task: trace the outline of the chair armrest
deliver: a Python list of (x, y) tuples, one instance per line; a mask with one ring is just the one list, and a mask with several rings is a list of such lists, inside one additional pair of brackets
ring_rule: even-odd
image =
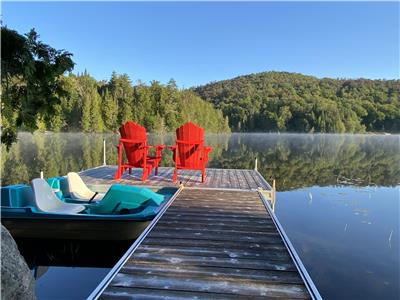
[(208, 154), (212, 151), (212, 147), (208, 146), (203, 146), (203, 154), (202, 161), (204, 169), (206, 166), (207, 161), (208, 163)]
[(148, 148), (154, 148), (158, 150), (163, 150), (165, 147), (165, 145), (147, 145)]
[(174, 145), (172, 146), (168, 146), (168, 149), (172, 151), (176, 150), (177, 146), (178, 145)]
[(144, 140), (132, 139), (120, 138), (119, 140), (120, 144), (121, 142), (134, 143), (141, 143), (145, 142)]
[(156, 154), (157, 158), (160, 158), (161, 160), (161, 154), (163, 150), (165, 147), (165, 145), (156, 145), (151, 147), (154, 147), (156, 150)]
[(212, 151), (214, 149), (210, 146), (204, 146), (203, 149), (204, 152), (208, 153)]

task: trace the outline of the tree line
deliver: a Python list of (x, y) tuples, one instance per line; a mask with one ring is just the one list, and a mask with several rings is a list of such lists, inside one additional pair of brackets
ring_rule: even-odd
[(190, 89), (179, 89), (172, 78), (166, 85), (154, 80), (148, 84), (139, 81), (134, 85), (127, 75), (113, 72), (109, 80), (97, 81), (86, 71), (80, 74), (72, 74), (74, 63), (70, 52), (63, 50), (57, 50), (39, 40), (39, 36), (33, 28), (27, 35), (23, 35), (2, 25), (1, 30), (1, 66), (2, 70), (1, 83), (2, 92), (1, 97), (1, 141), (9, 146), (16, 140), (18, 130), (105, 132), (116, 131), (124, 121), (133, 120), (143, 125), (151, 132), (161, 133), (172, 132), (183, 123), (190, 120), (204, 128), (206, 132), (253, 131), (333, 132), (400, 131), (400, 80), (366, 80), (318, 79), (314, 77), (284, 72), (268, 72), (243, 76), (228, 80), (221, 81)]
[(98, 81), (89, 75), (87, 71), (76, 75), (71, 72), (74, 66), (71, 53), (64, 50), (57, 50), (42, 42), (34, 29), (24, 36), (2, 25), (1, 30), (2, 69), (1, 86), (2, 113), (1, 117), (2, 135), (2, 142), (9, 146), (16, 140), (18, 130), (33, 131), (37, 130), (99, 132), (115, 131), (124, 121), (133, 120), (145, 126), (149, 131), (159, 133), (170, 132), (189, 120), (204, 128), (206, 132), (229, 132), (228, 119), (222, 116), (222, 112), (203, 100), (192, 91), (179, 89), (173, 79), (165, 85), (153, 80), (149, 85), (139, 81), (135, 86), (126, 74), (112, 73), (109, 81)]
[(99, 132), (116, 131), (122, 123), (132, 120), (146, 127), (148, 131), (158, 133), (173, 132), (177, 127), (190, 120), (202, 127), (208, 132), (229, 132), (228, 119), (223, 117), (221, 111), (214, 108), (212, 104), (203, 100), (191, 91), (178, 89), (174, 80), (170, 80), (166, 85), (154, 80), (148, 85), (142, 82), (132, 85), (130, 78), (125, 74), (120, 75), (113, 72), (109, 81), (97, 81), (86, 72), (81, 74), (75, 75), (71, 73), (67, 76), (63, 76), (59, 81), (66, 94), (60, 97), (60, 103), (56, 105), (54, 114), (49, 118), (47, 122), (43, 121), (38, 124), (38, 129), (56, 131), (70, 131)]
[(220, 81), (197, 87), (192, 89), (201, 97), (214, 104), (215, 107), (222, 110), (225, 116), (229, 116), (229, 125), (232, 131), (259, 131), (320, 132), (350, 133), (372, 131), (400, 132), (400, 80), (335, 79), (325, 78), (321, 79), (296, 73), (278, 72), (265, 72), (238, 77), (230, 80)]

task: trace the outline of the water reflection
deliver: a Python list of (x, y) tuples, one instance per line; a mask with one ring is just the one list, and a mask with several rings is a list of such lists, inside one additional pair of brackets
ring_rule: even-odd
[(277, 189), (281, 191), (316, 185), (322, 186), (339, 184), (393, 186), (400, 182), (400, 143), (399, 136), (340, 135), (272, 134), (237, 134), (230, 137), (228, 149), (222, 152), (221, 156), (210, 164), (224, 168), (253, 168), (255, 158), (258, 157), (258, 168), (265, 178), (270, 179), (275, 178), (277, 182)]
[(399, 253), (399, 188), (394, 188), (370, 186), (363, 187), (345, 186), (337, 186), (319, 187), (312, 187), (278, 193), (275, 212), (294, 246), (300, 255), (308, 271), (325, 299), (399, 299), (400, 294), (399, 279), (399, 268), (400, 264)]
[[(210, 158), (209, 167), (253, 169), (256, 157), (258, 161), (258, 169), (266, 179), (277, 179), (277, 188), (282, 191), (315, 185), (324, 186), (337, 184), (395, 186), (400, 182), (400, 155), (399, 136), (361, 135), (253, 134), (234, 134), (230, 135), (206, 135), (206, 143), (211, 145), (214, 149)], [(118, 140), (117, 135), (84, 134), (78, 133), (37, 134), (20, 133), (18, 142), (8, 151), (2, 150), (2, 185), (24, 182), (39, 176), (41, 169), (47, 177), (64, 175), (70, 171), (77, 171), (101, 165), (103, 161), (103, 138), (106, 139), (106, 150), (107, 164), (117, 164), (117, 152), (115, 146)], [(170, 135), (160, 136), (150, 135), (149, 139), (151, 143), (173, 144), (174, 136)], [(167, 150), (163, 152), (161, 166), (173, 166), (171, 153)]]
[[(214, 148), (209, 161), (209, 167), (253, 169), (256, 157), (259, 170), (266, 179), (277, 179), (278, 192), (275, 212), (321, 293), (325, 299), (399, 299), (399, 215), (400, 145), (399, 136), (363, 135), (311, 135), (271, 134), (234, 134), (230, 135), (206, 135), (206, 143)], [(34, 134), (20, 133), (18, 142), (7, 152), (2, 150), (2, 185), (25, 182), (39, 175), (41, 169), (47, 177), (66, 174), (70, 171), (76, 171), (101, 165), (103, 157), (103, 138), (106, 139), (107, 164), (116, 164), (117, 158), (116, 146), (118, 139), (117, 135), (81, 134)], [(57, 282), (74, 279), (81, 283), (88, 278), (101, 280), (110, 264), (104, 265), (108, 257), (114, 257), (109, 250), (104, 258), (96, 256), (105, 246), (97, 246), (86, 253), (74, 245), (53, 245), (53, 252), (49, 253), (50, 245), (43, 244), (36, 253), (24, 252), (32, 268), (40, 266), (51, 267), (37, 280), (40, 293)], [(150, 142), (171, 145), (174, 141), (174, 135), (157, 136), (149, 135)], [(170, 151), (164, 151), (161, 166), (173, 166)], [(83, 296), (96, 283), (81, 286)], [(24, 249), (36, 249), (27, 243)]]
[(35, 278), (35, 292), (38, 299), (85, 299), (94, 289), (116, 263), (129, 247), (132, 241), (113, 241), (112, 243), (105, 241), (50, 240), (17, 239), (16, 242), (21, 253), (24, 257)]

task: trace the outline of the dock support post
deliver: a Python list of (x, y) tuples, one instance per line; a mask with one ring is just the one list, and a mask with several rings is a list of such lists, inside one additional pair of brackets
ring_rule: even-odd
[(104, 138), (103, 139), (103, 166), (106, 166), (106, 142)]
[(273, 182), (272, 191), (272, 199), (271, 204), (272, 202), (272, 208), (273, 212), (275, 211), (275, 207), (276, 193), (276, 182), (274, 178)]
[(255, 162), (254, 169), (256, 172), (258, 170), (258, 166), (257, 162), (258, 164), (257, 158), (255, 158)]
[(40, 170), (40, 178), (43, 179), (44, 177), (43, 170)]

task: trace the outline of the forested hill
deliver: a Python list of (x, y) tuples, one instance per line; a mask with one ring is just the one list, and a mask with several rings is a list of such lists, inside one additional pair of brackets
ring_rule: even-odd
[(92, 132), (115, 131), (127, 120), (133, 120), (146, 127), (149, 132), (161, 133), (172, 132), (185, 122), (191, 121), (204, 128), (206, 132), (229, 132), (228, 119), (223, 117), (221, 111), (214, 109), (213, 105), (203, 100), (191, 91), (178, 89), (174, 81), (170, 80), (166, 85), (154, 80), (149, 84), (145, 84), (140, 81), (136, 84), (132, 84), (130, 78), (125, 74), (119, 75), (114, 72), (109, 81), (97, 81), (86, 72), (78, 75), (70, 74), (59, 79), (64, 92), (54, 114), (38, 123), (39, 129), (57, 131), (77, 131)]
[(214, 108), (212, 104), (203, 100), (191, 91), (178, 89), (173, 79), (166, 84), (156, 81), (146, 84), (139, 82), (134, 85), (126, 74), (119, 75), (114, 72), (109, 80), (97, 81), (86, 72), (76, 75), (72, 73), (74, 65), (72, 58), (73, 54), (65, 50), (57, 50), (41, 41), (35, 29), (24, 35), (1, 25), (1, 121), (1, 142), (8, 147), (17, 140), (17, 130), (33, 131), (37, 130), (99, 132), (116, 131), (124, 121), (133, 120), (145, 126), (148, 131), (160, 133), (172, 132), (184, 122), (191, 121), (204, 128), (206, 132), (229, 132), (228, 119), (223, 117), (222, 112)]
[(86, 72), (76, 75), (72, 73), (74, 65), (72, 58), (73, 54), (64, 50), (57, 50), (39, 40), (39, 36), (34, 29), (24, 35), (1, 25), (1, 91), (1, 141), (9, 146), (17, 139), (17, 130), (38, 130), (100, 132), (115, 131), (125, 120), (133, 120), (143, 125), (150, 131), (159, 133), (172, 132), (183, 123), (190, 120), (198, 124), (208, 132), (249, 131), (340, 132), (386, 131), (391, 132), (400, 132), (400, 80), (383, 81), (361, 79), (357, 80), (323, 79), (293, 73), (277, 72), (270, 72), (248, 75), (209, 84), (195, 88), (183, 90), (178, 88), (173, 80), (164, 85), (156, 81), (146, 84), (139, 82), (135, 85), (126, 74), (113, 73), (109, 80), (97, 81)]
[(197, 87), (193, 89), (200, 97), (214, 104), (216, 108), (221, 109), (224, 115), (229, 117), (229, 124), (232, 131), (277, 131), (310, 132), (353, 132), (376, 131), (400, 132), (400, 80), (369, 80), (365, 79), (347, 80), (325, 78), (321, 79), (296, 73), (278, 72), (265, 72), (238, 77), (230, 80), (220, 81)]

